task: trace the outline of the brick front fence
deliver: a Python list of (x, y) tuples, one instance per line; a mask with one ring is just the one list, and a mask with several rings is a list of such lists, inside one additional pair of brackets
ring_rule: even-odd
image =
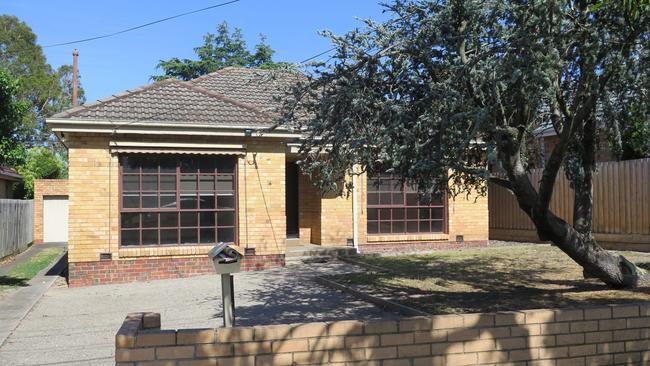
[(121, 366), (167, 365), (171, 366), (272, 365), (375, 365), (379, 366), (416, 365), (515, 365), (530, 366), (554, 365), (635, 365), (650, 364), (650, 303), (637, 304), (603, 306), (577, 309), (537, 310), (478, 314), (446, 315), (378, 321), (346, 321), (268, 326), (204, 329), (160, 330), (160, 315), (155, 313), (130, 313), (116, 336), (116, 365)]

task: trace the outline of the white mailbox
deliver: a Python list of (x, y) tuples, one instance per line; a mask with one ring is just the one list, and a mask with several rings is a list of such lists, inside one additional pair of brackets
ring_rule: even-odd
[(242, 254), (224, 243), (219, 243), (214, 248), (209, 251), (208, 256), (212, 260), (216, 273), (221, 275), (221, 283), (223, 310), (224, 327), (230, 327), (234, 326), (235, 320), (234, 285), (234, 279), (231, 273), (236, 273), (240, 271), (241, 265)]

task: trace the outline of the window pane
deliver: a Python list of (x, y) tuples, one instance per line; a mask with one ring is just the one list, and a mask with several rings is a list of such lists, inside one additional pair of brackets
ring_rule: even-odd
[(158, 189), (158, 176), (156, 175), (143, 175), (142, 178), (142, 190), (145, 191), (157, 191)]
[(200, 197), (200, 208), (203, 209), (214, 209), (215, 207), (215, 198), (213, 194), (209, 195), (201, 194)]
[(407, 219), (417, 219), (418, 217), (418, 209), (410, 208), (408, 209), (407, 210)]
[(380, 193), (379, 196), (379, 204), (384, 205), (390, 205), (391, 203), (391, 193)]
[(222, 191), (233, 191), (234, 189), (234, 176), (232, 175), (221, 175), (217, 176), (217, 190)]
[(139, 194), (135, 193), (136, 194), (123, 194), (123, 200), (122, 204), (124, 208), (139, 208), (140, 206), (139, 197), (140, 199)]
[(367, 224), (367, 230), (369, 234), (374, 234), (378, 233), (378, 222), (374, 221), (368, 221)]
[(368, 196), (368, 205), (375, 205), (379, 204), (379, 198), (377, 193), (369, 193)]
[(392, 196), (392, 204), (395, 205), (403, 205), (404, 203), (404, 197), (402, 193), (393, 193)]
[(235, 222), (235, 212), (233, 211), (218, 211), (217, 214), (217, 225), (221, 227), (222, 226), (234, 226)]
[(176, 229), (165, 229), (160, 231), (160, 240), (161, 244), (178, 244), (178, 230)]
[(370, 220), (377, 220), (378, 218), (378, 209), (372, 208), (368, 208), (367, 211), (367, 219)]
[(199, 189), (202, 190), (213, 191), (215, 188), (215, 176), (213, 175), (201, 175), (199, 178)]
[(418, 221), (407, 221), (407, 232), (411, 233), (418, 232)]
[(432, 194), (431, 203), (431, 204), (436, 205), (442, 205), (443, 203), (443, 198), (442, 194)]
[(201, 157), (199, 160), (199, 167), (202, 173), (203, 172), (214, 173), (215, 168), (216, 166), (216, 160), (218, 160), (218, 158), (210, 157)]
[(429, 213), (430, 209), (426, 208), (423, 208), (419, 210), (419, 217), (421, 220), (424, 219), (428, 219), (430, 218)]
[(404, 226), (404, 221), (396, 221), (392, 222), (392, 232), (395, 233), (403, 233), (405, 229)]
[(235, 203), (234, 196), (232, 195), (218, 195), (217, 200), (217, 208), (222, 209), (229, 209), (227, 208), (234, 209), (235, 207)]
[(211, 211), (212, 212), (201, 212), (200, 215), (200, 226), (202, 227), (206, 227), (210, 226), (212, 227), (216, 226), (215, 223), (215, 213)]
[(198, 170), (198, 166), (197, 161), (195, 158), (183, 157), (180, 161), (180, 168), (181, 172), (186, 173), (196, 173)]
[(142, 227), (157, 227), (158, 225), (158, 214), (156, 213), (143, 213), (142, 216)]
[(139, 189), (139, 175), (124, 175), (122, 179), (122, 187), (123, 191), (138, 191)]
[(220, 242), (226, 242), (226, 243), (230, 242), (234, 242), (234, 228), (218, 228), (217, 231), (217, 241)]
[(443, 230), (443, 222), (441, 221), (432, 221), (431, 224), (431, 232), (442, 232)]
[(139, 226), (140, 215), (137, 213), (122, 213), (121, 216), (121, 227), (124, 228), (138, 228)]
[(428, 221), (420, 221), (419, 233), (420, 232), (430, 232), (430, 221), (426, 220)]
[(184, 244), (194, 244), (198, 243), (198, 233), (196, 228), (192, 229), (181, 229), (181, 243)]
[(389, 222), (380, 222), (380, 233), (390, 233), (391, 231), (391, 223)]
[(186, 191), (196, 191), (197, 189), (197, 175), (182, 175), (181, 178), (181, 190)]
[(176, 173), (176, 159), (173, 157), (165, 156), (160, 159), (160, 172), (163, 173)]
[(145, 208), (157, 208), (158, 206), (158, 195), (156, 194), (143, 194), (142, 199), (142, 207)]
[(400, 220), (404, 219), (404, 209), (400, 208), (398, 209), (392, 209), (392, 219), (395, 220)]
[(143, 245), (153, 245), (158, 244), (158, 231), (156, 230), (143, 230), (142, 233), (142, 241)]
[(213, 228), (208, 228), (206, 229), (201, 229), (200, 232), (200, 243), (215, 243), (215, 229)]
[(380, 220), (390, 220), (391, 218), (391, 209), (381, 209), (380, 208), (379, 213)]
[(158, 158), (151, 156), (148, 155), (141, 158), (142, 170), (143, 173), (157, 173), (158, 171)]
[(181, 220), (181, 226), (184, 227), (194, 227), (198, 226), (198, 223), (197, 212), (181, 212), (180, 216)]
[(196, 209), (198, 200), (196, 194), (188, 195), (181, 194), (181, 209)]
[(178, 225), (178, 213), (174, 212), (161, 212), (160, 215), (160, 226), (163, 227), (177, 227)]
[(375, 179), (368, 179), (367, 188), (368, 191), (370, 192), (374, 192), (378, 190), (379, 184), (379, 179), (373, 178)]
[(216, 160), (216, 164), (217, 172), (220, 173), (234, 173), (234, 171), (236, 163), (236, 159), (234, 158), (221, 158)]
[(435, 219), (442, 220), (444, 212), (443, 213), (443, 208), (433, 208), (432, 210), (431, 208), (432, 218), (433, 219)]
[(409, 206), (417, 206), (418, 204), (418, 193), (407, 193), (406, 196), (406, 205)]
[(176, 189), (176, 175), (161, 175), (160, 178), (160, 190), (163, 191), (175, 191)]
[(160, 196), (160, 207), (169, 209), (170, 208), (177, 208), (176, 195), (175, 193), (162, 193)]
[(139, 230), (122, 230), (121, 233), (121, 245), (125, 246), (134, 245), (139, 245)]

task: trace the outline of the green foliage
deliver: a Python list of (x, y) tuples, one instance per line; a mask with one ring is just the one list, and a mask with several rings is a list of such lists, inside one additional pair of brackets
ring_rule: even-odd
[[(285, 103), (281, 124), (309, 132), (302, 148), (304, 169), (314, 177), (319, 177), (321, 187), (333, 187), (357, 165), (370, 173), (389, 172), (425, 188), (448, 189), (455, 193), (471, 191), (485, 192), (485, 179), (493, 179), (520, 192), (529, 203), (538, 198), (527, 181), (526, 172), (538, 158), (528, 155), (528, 147), (539, 127), (553, 125), (563, 141), (550, 160), (536, 207), (544, 207), (559, 167), (564, 162), (576, 182), (585, 177), (585, 171), (593, 169), (594, 143), (599, 134), (607, 134), (620, 143), (621, 135), (634, 120), (628, 107), (635, 101), (647, 101), (650, 63), (650, 12), (632, 12), (628, 7), (609, 5), (591, 8), (584, 2), (545, 1), (527, 2), (494, 0), (418, 1), (397, 0), (386, 6), (391, 19), (382, 23), (366, 21), (366, 27), (338, 36), (327, 33), (336, 49), (331, 61), (308, 68), (309, 80), (297, 86)], [(506, 180), (491, 175), (493, 165), (506, 171)], [(647, 120), (648, 111), (644, 110), (636, 117)], [(452, 184), (448, 186), (446, 176), (450, 168)]]
[(249, 51), (240, 29), (236, 28), (231, 32), (227, 23), (223, 22), (217, 28), (217, 34), (209, 33), (204, 36), (204, 45), (193, 48), (199, 60), (173, 58), (168, 60), (161, 60), (156, 67), (163, 70), (163, 75), (155, 75), (150, 78), (154, 80), (161, 80), (172, 77), (184, 80), (189, 80), (218, 70), (229, 66), (254, 67), (269, 69), (279, 68), (287, 65), (286, 63), (273, 61), (272, 57), (275, 52), (266, 42), (266, 38), (262, 35), (259, 43), (255, 45), (253, 54)]
[[(21, 138), (30, 146), (44, 145), (52, 146), (58, 150), (63, 149), (44, 123), (46, 118), (69, 107), (71, 102), (71, 66), (63, 65), (56, 71), (48, 64), (41, 47), (37, 43), (36, 36), (28, 25), (14, 16), (6, 15), (0, 15), (0, 64), (15, 78), (21, 80), (16, 95), (18, 99), (29, 103), (28, 115), (23, 121), (23, 126), (20, 130)], [(85, 102), (83, 88), (79, 89), (79, 102)]]
[(29, 108), (29, 104), (18, 99), (17, 94), (19, 87), (19, 83), (5, 70), (0, 67), (0, 165), (11, 166), (15, 166), (23, 162), (24, 156), (24, 138), (23, 124)]
[(27, 153), (26, 162), (18, 168), (18, 172), (24, 177), (23, 186), (23, 191), (25, 198), (33, 198), (34, 179), (54, 179), (66, 177), (66, 165), (64, 161), (51, 150), (45, 147), (32, 147)]

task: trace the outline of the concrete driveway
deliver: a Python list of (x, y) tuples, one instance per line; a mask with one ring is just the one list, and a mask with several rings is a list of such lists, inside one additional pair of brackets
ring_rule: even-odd
[[(219, 279), (215, 274), (193, 278), (155, 281), (150, 282), (77, 288), (53, 287), (41, 299), (0, 348), (0, 365), (114, 365), (114, 335), (128, 312), (149, 311), (161, 313), (163, 329), (216, 327), (221, 325), (221, 308)], [(317, 284), (310, 278), (318, 274), (352, 272), (360, 269), (345, 263), (333, 261), (326, 263), (291, 265), (283, 269), (241, 273), (236, 275), (235, 280), (237, 325), (271, 324), (346, 319), (396, 318), (397, 314), (387, 313), (372, 305)]]

